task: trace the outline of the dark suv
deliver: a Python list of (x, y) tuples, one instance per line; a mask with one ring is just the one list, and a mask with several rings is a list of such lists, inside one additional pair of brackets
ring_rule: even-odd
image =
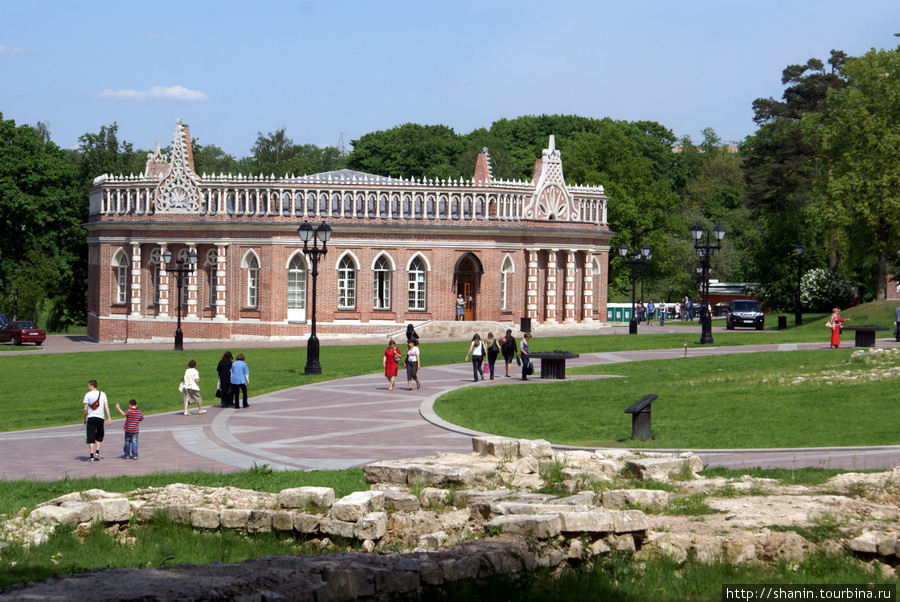
[(726, 309), (726, 328), (731, 331), (737, 326), (743, 326), (754, 327), (758, 330), (764, 330), (765, 317), (761, 308), (756, 300), (741, 299), (729, 302)]

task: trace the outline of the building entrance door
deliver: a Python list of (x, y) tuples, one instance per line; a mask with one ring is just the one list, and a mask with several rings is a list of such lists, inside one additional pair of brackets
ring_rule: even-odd
[(455, 272), (456, 286), (456, 294), (462, 294), (465, 301), (464, 312), (464, 321), (475, 321), (477, 314), (477, 305), (479, 277), (482, 272), (481, 264), (473, 253), (467, 253), (457, 261)]

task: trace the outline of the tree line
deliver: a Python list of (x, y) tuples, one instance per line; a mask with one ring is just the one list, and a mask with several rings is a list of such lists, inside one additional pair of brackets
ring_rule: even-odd
[[(201, 174), (303, 175), (346, 168), (393, 177), (472, 178), (477, 153), (487, 147), (495, 179), (529, 179), (551, 133), (560, 151), (567, 182), (604, 186), (610, 198), (610, 229), (617, 233), (614, 242), (634, 248), (646, 243), (653, 247), (653, 258), (645, 277), (647, 299), (696, 297), (696, 255), (687, 229), (696, 222), (707, 229), (721, 223), (728, 232), (721, 251), (713, 256), (713, 276), (721, 281), (759, 283), (758, 296), (773, 310), (793, 309), (797, 288), (796, 243), (804, 244), (803, 271), (819, 270), (859, 287), (861, 299), (883, 298), (899, 267), (900, 194), (900, 47), (890, 50), (874, 49), (859, 58), (834, 50), (828, 58), (789, 66), (782, 72), (783, 97), (752, 100), (756, 130), (733, 152), (711, 128), (703, 129), (697, 142), (654, 121), (623, 121), (568, 115), (524, 116), (501, 120), (463, 135), (444, 125), (405, 124), (359, 137), (348, 154), (337, 148), (295, 143), (283, 128), (259, 134), (247, 157), (235, 158), (215, 145), (192, 139), (196, 171)], [(47, 326), (56, 331), (86, 322), (87, 235), (81, 226), (87, 219), (89, 188), (99, 174), (137, 174), (143, 170), (147, 152), (119, 139), (117, 123), (80, 137), (77, 150), (62, 149), (53, 143), (47, 124), (18, 125), (0, 115), (0, 217), (5, 235), (0, 238), (0, 311), (29, 320), (47, 314)], [(630, 274), (612, 254), (610, 276), (610, 300), (628, 297)]]

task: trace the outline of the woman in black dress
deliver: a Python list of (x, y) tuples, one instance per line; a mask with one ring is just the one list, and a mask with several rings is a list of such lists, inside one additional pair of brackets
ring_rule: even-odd
[(229, 407), (231, 403), (231, 393), (232, 389), (231, 382), (231, 368), (233, 357), (231, 351), (226, 351), (217, 366), (217, 371), (219, 384), (219, 388), (221, 392), (221, 402), (220, 406), (223, 408)]

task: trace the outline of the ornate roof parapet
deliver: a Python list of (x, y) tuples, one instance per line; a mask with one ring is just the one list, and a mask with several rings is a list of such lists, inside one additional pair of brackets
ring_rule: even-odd
[(526, 205), (524, 218), (529, 219), (538, 219), (570, 221), (580, 221), (578, 205), (573, 202), (571, 194), (564, 181), (560, 152), (555, 147), (555, 136), (550, 134), (548, 148), (542, 152), (542, 158), (535, 163), (534, 193), (531, 202)]
[(159, 213), (174, 212), (195, 213), (200, 211), (200, 180), (194, 171), (192, 151), (189, 138), (189, 132), (179, 118), (176, 123), (170, 169), (160, 182), (153, 194), (153, 202), (155, 211)]

